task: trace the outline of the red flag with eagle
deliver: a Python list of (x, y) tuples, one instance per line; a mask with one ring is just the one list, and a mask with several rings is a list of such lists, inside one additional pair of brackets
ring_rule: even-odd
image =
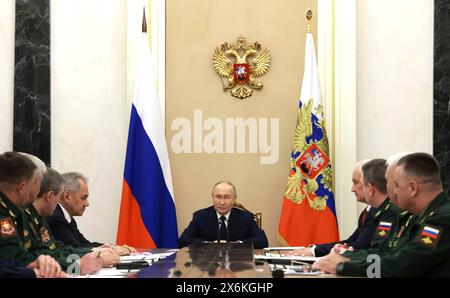
[(323, 109), (321, 98), (320, 84), (315, 55), (315, 51), (312, 34), (307, 32), (305, 50), (305, 66), (298, 111), (298, 115), (291, 155), (290, 171), (284, 196), (278, 230), (279, 239), (283, 245), (294, 246), (301, 246), (338, 241), (339, 237), (333, 193), (332, 172), (330, 161), (328, 143), (323, 116)]

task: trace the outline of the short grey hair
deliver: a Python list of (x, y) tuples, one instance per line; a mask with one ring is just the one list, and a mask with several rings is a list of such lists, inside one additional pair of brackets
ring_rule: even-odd
[(43, 181), (42, 179), (40, 191), (38, 195), (38, 199), (49, 192), (50, 191), (54, 192), (56, 195), (60, 191), (64, 183), (64, 181), (61, 175), (55, 170), (51, 168), (47, 168), (46, 172), (43, 176)]
[(413, 152), (397, 152), (392, 155), (386, 160), (386, 164), (388, 168), (393, 167), (391, 166), (395, 166), (398, 164), (399, 160), (408, 155), (412, 153)]
[(64, 180), (64, 191), (77, 192), (80, 190), (80, 185), (79, 180), (86, 182), (84, 183), (88, 183), (88, 181), (87, 177), (80, 173), (76, 172), (68, 172), (63, 174), (62, 175), (62, 176)]
[(17, 152), (20, 154), (26, 157), (30, 160), (36, 165), (40, 178), (43, 179), (43, 177), (47, 170), (47, 166), (46, 165), (41, 159), (34, 155), (27, 153), (21, 152)]

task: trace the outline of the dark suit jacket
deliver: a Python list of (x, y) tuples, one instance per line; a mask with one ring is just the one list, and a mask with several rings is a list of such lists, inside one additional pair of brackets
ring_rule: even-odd
[(95, 247), (103, 245), (102, 243), (88, 241), (78, 229), (75, 219), (72, 218), (72, 222), (68, 223), (64, 216), (63, 212), (59, 204), (58, 204), (52, 216), (45, 218), (48, 224), (55, 239), (62, 242), (67, 246), (70, 245), (74, 247)]
[[(196, 211), (193, 215), (193, 218), (188, 227), (184, 231), (180, 237), (178, 243), (180, 248), (188, 245), (205, 241), (213, 241), (217, 240), (219, 225), (216, 212), (213, 206)], [(254, 248), (263, 248), (268, 246), (267, 238), (264, 231), (257, 226), (252, 214), (250, 212), (241, 210), (234, 207), (231, 211), (228, 222), (229, 241), (253, 242)]]
[(23, 265), (17, 261), (10, 259), (0, 259), (0, 278), (35, 278), (36, 276), (33, 270), (34, 269), (27, 268)]
[(358, 227), (348, 239), (338, 242), (329, 243), (321, 244), (317, 245), (315, 249), (315, 256), (318, 257), (323, 256), (328, 254), (335, 244), (340, 243), (346, 243), (351, 246), (355, 249), (364, 249), (369, 248), (376, 228), (378, 224), (375, 215), (377, 208), (372, 207), (367, 214), (364, 222), (362, 222), (362, 217), (364, 210), (360, 215), (358, 221)]

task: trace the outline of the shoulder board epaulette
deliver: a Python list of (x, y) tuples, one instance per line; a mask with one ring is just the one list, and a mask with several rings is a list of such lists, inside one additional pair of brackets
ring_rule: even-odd
[(420, 221), (420, 224), (422, 224), (428, 219), (436, 214), (436, 212), (434, 211), (432, 211)]
[(391, 202), (388, 202), (384, 210), (384, 211), (388, 210), (391, 206)]
[(10, 215), (11, 216), (14, 218), (16, 218), (16, 216), (6, 205), (0, 197), (0, 210), (3, 206), (7, 211), (8, 209), (8, 212)]
[(408, 226), (411, 220), (414, 216), (414, 214), (410, 214), (406, 222), (405, 226)]

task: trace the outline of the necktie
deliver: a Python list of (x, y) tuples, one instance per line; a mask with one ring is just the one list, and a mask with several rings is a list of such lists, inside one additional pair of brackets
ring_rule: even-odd
[(221, 224), (219, 232), (219, 239), (222, 240), (228, 240), (227, 232), (227, 228), (225, 223), (226, 219), (225, 215), (220, 217)]
[(74, 221), (73, 217), (69, 224), (73, 229), (77, 229), (77, 225), (75, 219)]
[(368, 212), (367, 209), (364, 209), (362, 213), (361, 214), (361, 225), (364, 225)]

